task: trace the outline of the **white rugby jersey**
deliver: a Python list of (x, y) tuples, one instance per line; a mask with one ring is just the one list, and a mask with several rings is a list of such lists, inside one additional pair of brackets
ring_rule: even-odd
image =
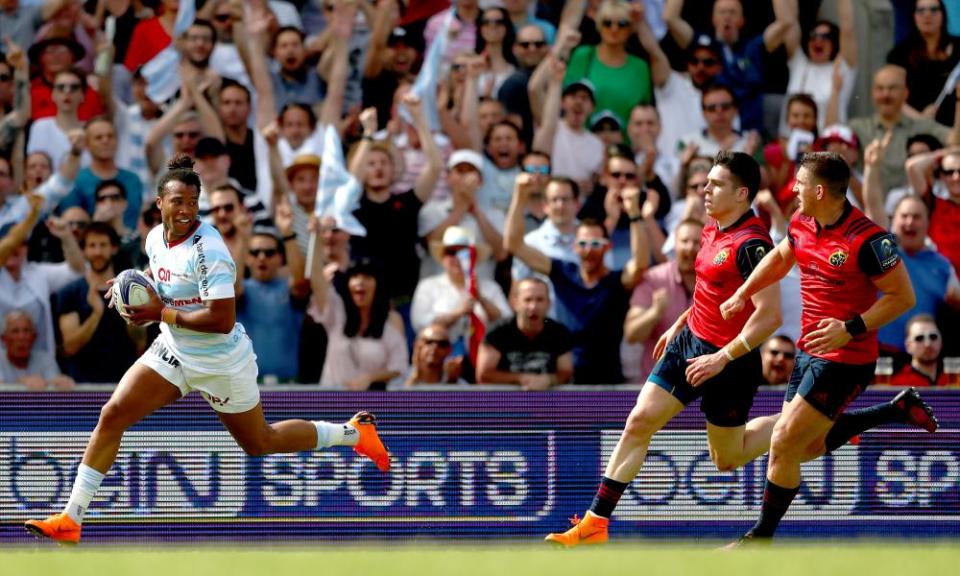
[[(216, 228), (208, 223), (198, 222), (198, 226), (181, 240), (168, 245), (164, 238), (162, 224), (155, 227), (148, 235), (145, 247), (150, 263), (150, 267), (159, 295), (165, 305), (186, 312), (202, 309), (204, 301), (235, 297), (234, 286), (236, 267), (229, 251)], [(180, 359), (185, 368), (205, 373), (222, 373), (238, 367), (247, 360), (252, 352), (252, 345), (241, 324), (237, 323), (229, 334), (198, 332), (161, 323), (161, 332), (165, 334), (174, 354)]]

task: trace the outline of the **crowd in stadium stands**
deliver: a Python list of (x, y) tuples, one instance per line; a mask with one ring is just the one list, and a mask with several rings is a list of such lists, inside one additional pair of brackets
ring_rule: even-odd
[[(72, 390), (76, 383), (116, 383), (159, 329), (127, 325), (106, 303), (107, 281), (124, 268), (147, 268), (143, 239), (160, 221), (155, 189), (167, 159), (178, 152), (193, 156), (202, 184), (200, 215), (217, 227), (236, 261), (236, 315), (255, 345), (261, 381), (312, 384), (327, 389), (371, 390), (431, 383), (503, 383), (538, 391), (559, 384), (642, 383), (651, 371), (654, 344), (691, 303), (701, 232), (712, 223), (704, 211), (704, 190), (714, 154), (722, 149), (748, 152), (762, 164), (763, 188), (754, 205), (779, 243), (796, 206), (794, 166), (805, 150), (837, 151), (854, 169), (848, 200), (895, 234), (917, 296), (915, 309), (880, 330), (881, 354), (893, 358), (892, 384), (946, 385), (960, 368), (960, 95), (960, 4), (954, 1), (756, 0), (745, 9), (741, 0), (457, 0), (336, 0), (2, 0), (0, 9), (0, 323), (0, 380), (30, 389)], [(784, 325), (761, 349), (767, 384), (789, 381), (800, 332), (799, 276), (795, 270), (781, 282)], [(338, 161), (348, 185), (319, 197)], [(858, 38), (858, 23), (888, 22), (890, 33)]]

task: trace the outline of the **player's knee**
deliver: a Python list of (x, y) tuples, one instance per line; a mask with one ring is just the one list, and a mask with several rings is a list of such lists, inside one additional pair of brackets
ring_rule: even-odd
[(711, 451), (711, 459), (719, 472), (729, 472), (734, 470), (739, 466), (739, 462), (734, 458), (729, 455), (719, 453), (715, 451)]
[(770, 448), (771, 456), (785, 456), (791, 454), (796, 451), (796, 443), (792, 433), (790, 427), (777, 425), (774, 429), (772, 434)]
[(631, 413), (625, 426), (624, 435), (634, 441), (647, 441), (658, 431), (653, 419), (642, 411)]
[(97, 427), (102, 432), (122, 432), (132, 425), (128, 414), (119, 403), (108, 401), (101, 409)]
[(269, 443), (265, 437), (257, 437), (256, 438), (246, 439), (238, 443), (247, 456), (255, 457), (264, 456), (271, 453)]

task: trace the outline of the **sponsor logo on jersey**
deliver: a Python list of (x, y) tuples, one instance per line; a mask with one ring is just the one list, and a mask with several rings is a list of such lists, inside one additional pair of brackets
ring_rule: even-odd
[(150, 348), (150, 352), (174, 368), (180, 367), (180, 361), (169, 351), (167, 347), (160, 342), (160, 340), (154, 340)]

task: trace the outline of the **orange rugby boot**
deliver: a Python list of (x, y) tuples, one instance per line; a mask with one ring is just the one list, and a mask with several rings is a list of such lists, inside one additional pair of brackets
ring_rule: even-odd
[(353, 448), (355, 452), (372, 460), (380, 471), (385, 472), (390, 471), (391, 456), (387, 448), (380, 439), (376, 429), (376, 419), (374, 415), (368, 412), (363, 411), (357, 413), (348, 423), (358, 431), (360, 437), (357, 443)]
[(609, 519), (598, 516), (587, 510), (582, 521), (576, 514), (569, 520), (573, 526), (564, 533), (551, 533), (546, 536), (545, 541), (560, 545), (567, 548), (583, 544), (601, 544), (607, 542), (608, 536)]
[(81, 525), (77, 523), (63, 512), (49, 517), (44, 520), (29, 520), (25, 522), (25, 528), (35, 536), (49, 538), (63, 544), (77, 544), (81, 536)]

